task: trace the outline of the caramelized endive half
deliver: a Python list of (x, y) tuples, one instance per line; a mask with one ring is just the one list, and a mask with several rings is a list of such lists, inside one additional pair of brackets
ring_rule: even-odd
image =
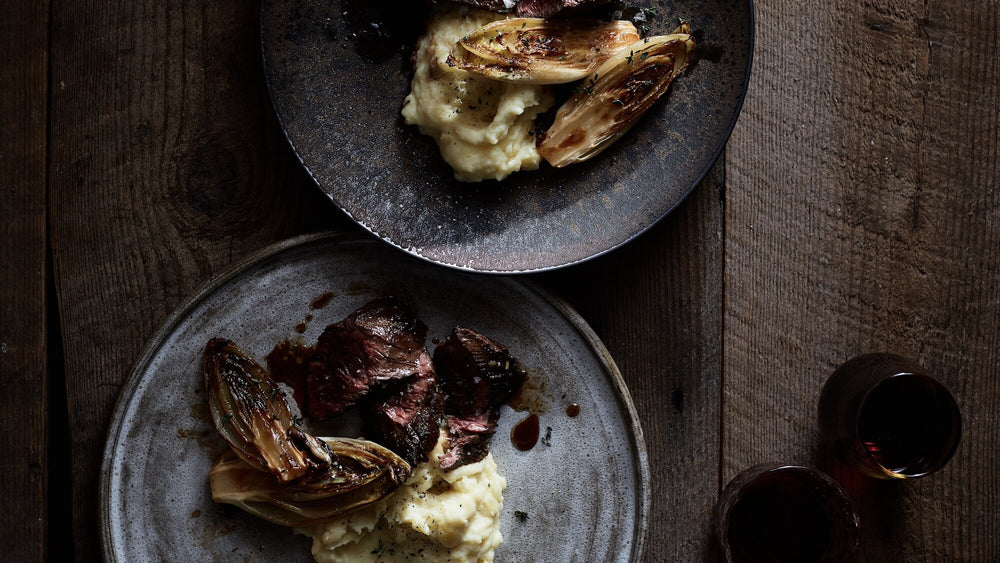
[(210, 409), (216, 428), (231, 447), (215, 464), (209, 474), (213, 500), (239, 506), (248, 512), (275, 523), (295, 526), (330, 517), (383, 498), (397, 488), (411, 473), (410, 465), (390, 450), (374, 442), (343, 438), (316, 438), (295, 426), (284, 396), (264, 368), (228, 340), (215, 338), (206, 345), (203, 364)]
[(541, 84), (554, 84), (571, 82), (585, 77), (607, 59), (638, 40), (640, 36), (633, 24), (627, 21), (602, 22), (595, 20), (561, 20), (551, 21), (535, 18), (514, 18), (496, 21), (481, 27), (458, 42), (447, 59), (447, 64), (497, 80), (520, 83)]
[(538, 146), (539, 153), (554, 167), (561, 167), (593, 157), (621, 137), (653, 104), (667, 90), (673, 79), (685, 70), (693, 54), (695, 43), (687, 23), (683, 23), (673, 34), (646, 38), (637, 42), (603, 63), (558, 110), (551, 126)]
[(263, 368), (229, 340), (214, 338), (207, 344), (203, 360), (204, 377), (213, 421), (218, 431), (239, 457), (256, 470), (269, 473), (281, 481), (290, 481), (301, 478), (309, 469), (328, 465), (331, 460), (324, 444), (301, 432), (295, 432), (298, 439), (293, 441), (290, 434), (293, 428), (292, 416), (283, 394)]
[(344, 438), (319, 438), (331, 453), (331, 462), (325, 469), (311, 472), (305, 477), (293, 482), (279, 482), (273, 475), (260, 471), (230, 451), (222, 455), (213, 466), (209, 475), (213, 501), (235, 505), (252, 514), (273, 523), (294, 527), (302, 527), (320, 520), (331, 518), (358, 507), (378, 501), (391, 493), (408, 478), (411, 472), (410, 466), (393, 452), (373, 442)]

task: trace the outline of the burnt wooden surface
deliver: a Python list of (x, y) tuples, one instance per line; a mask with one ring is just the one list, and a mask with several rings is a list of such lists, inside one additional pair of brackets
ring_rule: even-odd
[[(997, 438), (1000, 421), (1000, 198), (996, 179), (1000, 142), (1000, 7), (994, 2), (835, 0), (814, 5), (784, 0), (759, 0), (754, 71), (744, 112), (722, 161), (679, 210), (632, 244), (592, 262), (531, 278), (570, 301), (593, 326), (623, 370), (642, 419), (652, 468), (654, 500), (646, 560), (714, 560), (709, 517), (720, 486), (747, 465), (770, 460), (821, 464), (814, 412), (821, 384), (836, 364), (857, 353), (888, 349), (916, 358), (953, 389), (964, 414), (964, 439), (952, 463), (931, 478), (902, 483), (850, 482), (866, 519), (865, 560), (1000, 560), (1000, 450)], [(0, 207), (0, 297), (0, 373), (3, 389), (3, 547), (12, 560), (99, 560), (97, 485), (105, 432), (119, 390), (141, 349), (167, 315), (195, 289), (248, 252), (295, 234), (328, 229), (358, 230), (316, 190), (284, 142), (268, 101), (259, 60), (256, 6), (246, 2), (84, 2), (29, 6), (9, 2), (2, 46), (0, 168), (4, 199)]]

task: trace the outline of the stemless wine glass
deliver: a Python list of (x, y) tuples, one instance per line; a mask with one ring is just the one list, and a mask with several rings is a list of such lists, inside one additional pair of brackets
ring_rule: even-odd
[(857, 556), (859, 545), (859, 519), (849, 496), (839, 484), (827, 475), (810, 467), (772, 463), (754, 466), (741, 472), (724, 489), (716, 507), (715, 528), (722, 559), (728, 563), (753, 562), (830, 562), (853, 561)]
[(818, 420), (823, 439), (844, 461), (872, 477), (887, 479), (914, 478), (930, 474), (947, 464), (959, 445), (961, 430), (961, 417), (956, 401), (944, 386), (913, 361), (895, 354), (875, 353), (852, 358), (839, 367), (828, 379), (821, 393), (818, 406)]

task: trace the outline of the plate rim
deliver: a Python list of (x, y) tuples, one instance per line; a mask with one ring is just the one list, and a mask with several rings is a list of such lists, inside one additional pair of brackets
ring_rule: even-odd
[[(144, 374), (166, 339), (194, 308), (239, 274), (286, 252), (313, 244), (358, 242), (370, 244), (382, 244), (367, 237), (338, 231), (328, 231), (301, 235), (279, 241), (258, 249), (237, 260), (223, 271), (202, 284), (186, 299), (176, 307), (147, 341), (119, 394), (109, 423), (102, 454), (99, 490), (99, 512), (100, 538), (104, 562), (117, 562), (111, 528), (111, 508), (112, 454), (123, 432), (125, 415), (143, 379)], [(637, 462), (635, 474), (639, 490), (635, 491), (636, 517), (630, 561), (640, 561), (644, 553), (648, 534), (652, 491), (648, 452), (640, 420), (628, 387), (616, 363), (604, 344), (590, 326), (568, 302), (524, 278), (509, 276), (509, 282), (535, 293), (551, 305), (577, 332), (594, 353), (596, 358), (604, 367), (618, 405), (627, 415), (626, 425), (633, 435), (628, 445)]]
[(298, 162), (311, 180), (314, 187), (329, 199), (339, 211), (349, 218), (352, 222), (380, 240), (418, 259), (459, 271), (495, 275), (513, 275), (554, 271), (586, 262), (602, 256), (626, 245), (647, 232), (676, 210), (704, 180), (726, 148), (741, 114), (749, 86), (754, 59), (756, 26), (754, 0), (746, 0), (749, 33), (747, 39), (747, 62), (739, 94), (734, 107), (732, 116), (718, 145), (695, 180), (676, 201), (654, 220), (619, 242), (588, 256), (562, 263), (533, 268), (504, 270), (492, 269), (478, 269), (469, 265), (456, 264), (432, 258), (392, 240), (375, 231), (373, 227), (356, 218), (334, 195), (323, 188), (289, 136), (285, 122), (276, 104), (264, 43), (264, 5), (268, 0), (260, 0), (258, 15), (258, 45), (259, 61), (262, 67), (268, 100), (279, 126), (282, 136)]

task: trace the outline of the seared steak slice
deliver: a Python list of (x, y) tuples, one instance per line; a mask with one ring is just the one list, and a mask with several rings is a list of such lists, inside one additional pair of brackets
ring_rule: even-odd
[(516, 3), (516, 0), (509, 0), (506, 2), (503, 0), (457, 0), (458, 2), (478, 8), (496, 12), (507, 12), (511, 10)]
[(434, 351), (434, 364), (445, 398), (445, 411), (449, 437), (449, 446), (441, 461), (441, 467), (447, 470), (480, 460), (486, 456), (490, 439), (495, 432), (500, 407), (518, 391), (525, 376), (518, 362), (509, 352), (507, 348), (483, 335), (465, 328), (457, 328)]
[(582, 6), (600, 4), (608, 0), (520, 0), (516, 8), (517, 15), (521, 17), (529, 17), (546, 18), (554, 15), (562, 10), (576, 8)]
[(443, 415), (438, 384), (429, 355), (425, 353), (421, 355), (420, 372), (406, 379), (393, 382), (374, 399), (366, 403), (364, 420), (368, 437), (392, 450), (413, 466), (427, 460), (439, 437), (439, 421)]
[(464, 4), (496, 12), (505, 13), (512, 12), (521, 17), (531, 17), (544, 18), (552, 16), (566, 8), (575, 8), (582, 5), (603, 3), (607, 0), (469, 0), (456, 0)]
[(318, 339), (315, 355), (310, 363), (306, 381), (307, 391), (306, 413), (315, 420), (322, 420), (341, 413), (354, 404), (371, 390), (393, 380), (404, 379), (421, 372), (421, 362), (426, 360), (425, 342), (427, 327), (404, 305), (396, 299), (389, 297), (375, 300), (362, 307), (343, 320), (327, 327)]
[(482, 460), (489, 452), (489, 442), (495, 431), (499, 410), (495, 408), (495, 412), (486, 413), (476, 416), (459, 417), (455, 416), (446, 416), (446, 423), (448, 430), (448, 447), (439, 462), (442, 469), (449, 470)]
[(518, 4), (516, 10), (517, 15), (523, 17), (529, 17), (544, 18), (553, 15), (561, 10), (564, 6), (564, 0), (521, 0)]

